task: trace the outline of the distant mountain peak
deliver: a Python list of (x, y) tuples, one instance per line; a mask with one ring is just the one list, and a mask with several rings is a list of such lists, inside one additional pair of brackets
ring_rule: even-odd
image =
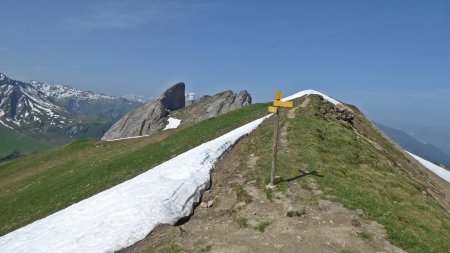
[(31, 80), (27, 83), (33, 84), (31, 85), (41, 84), (43, 83), (36, 80)]
[(84, 121), (90, 121), (83, 116), (95, 117), (105, 117), (101, 122), (106, 122), (107, 118), (111, 121), (121, 117), (129, 110), (143, 103), (138, 101), (91, 92), (79, 90), (66, 85), (58, 84), (49, 84), (35, 80), (24, 82), (10, 79), (1, 73), (0, 76), (0, 124), (23, 133), (34, 134), (40, 135), (44, 133), (59, 131), (66, 131), (66, 129), (71, 129), (77, 124), (83, 124)]
[(141, 103), (146, 103), (150, 101), (151, 99), (144, 96), (132, 94), (126, 94), (128, 95), (123, 95), (122, 97), (129, 100), (134, 101)]
[(199, 100), (199, 98), (197, 94), (193, 92), (188, 92), (185, 94), (186, 106), (188, 106)]

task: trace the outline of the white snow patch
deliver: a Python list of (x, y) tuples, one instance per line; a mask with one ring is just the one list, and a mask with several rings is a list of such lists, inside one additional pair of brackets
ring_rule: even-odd
[(55, 115), (53, 111), (50, 109), (44, 107), (36, 103), (36, 104), (33, 105), (38, 108), (47, 112), (47, 116), (48, 114), (51, 118), (52, 117)]
[(133, 94), (128, 94), (121, 97), (123, 97), (123, 98), (134, 101), (141, 103), (146, 103), (150, 101), (150, 99), (143, 96), (141, 96)]
[(306, 95), (312, 95), (310, 94), (318, 95), (322, 96), (324, 99), (334, 104), (334, 105), (341, 104), (340, 102), (320, 92), (314, 90), (308, 89), (309, 90), (304, 90), (287, 97), (283, 98), (282, 101), (287, 101), (292, 100), (297, 98), (302, 97)]
[(195, 101), (199, 99), (197, 94), (192, 92), (188, 92), (190, 93), (185, 93), (185, 100), (190, 101)]
[(6, 127), (12, 129), (10, 130), (15, 130), (13, 128), (7, 125), (4, 121), (0, 120), (0, 124), (4, 125)]
[(19, 126), (21, 126), (20, 121), (18, 120), (12, 120), (11, 122)]
[(442, 178), (448, 182), (450, 182), (450, 171), (447, 170), (429, 161), (424, 159), (405, 150), (405, 151), (420, 163), (425, 167), (431, 171), (435, 174)]
[(145, 237), (159, 224), (173, 224), (192, 213), (194, 204), (199, 201), (201, 194), (210, 184), (210, 173), (215, 162), (219, 159), (242, 137), (250, 133), (266, 119), (269, 115), (249, 123), (211, 141), (205, 143), (178, 156), (134, 178), (100, 193), (26, 226), (0, 237), (0, 247), (4, 253), (11, 252), (17, 253), (24, 252), (113, 252), (131, 245)]
[(57, 84), (51, 84), (43, 83), (36, 81), (32, 80), (28, 83), (31, 84), (34, 90), (38, 90), (44, 93), (46, 97), (51, 97), (55, 98), (59, 100), (67, 98), (72, 98), (84, 100), (85, 99), (93, 100), (102, 99), (112, 100), (116, 100), (118, 98), (106, 95), (94, 93), (90, 91), (85, 91), (77, 90), (71, 87), (65, 85)]
[(38, 110), (38, 109), (34, 107), (34, 104), (30, 101), (32, 100), (28, 100), (30, 106), (32, 110), (32, 111), (36, 112), (40, 114), (42, 114), (42, 112)]
[(180, 125), (181, 121), (181, 120), (175, 118), (169, 117), (168, 122), (168, 123), (163, 130), (172, 129), (176, 128)]
[(118, 141), (122, 140), (135, 139), (144, 137), (148, 137), (150, 135), (144, 135), (140, 136), (136, 136), (128, 137), (120, 138), (109, 140), (104, 140), (109, 142), (114, 141)]
[[(0, 119), (0, 124), (4, 125), (4, 126), (13, 130), (15, 130), (13, 128), (9, 126), (4, 122)], [(4, 111), (0, 109), (0, 117), (1, 117), (6, 114), (5, 113)]]

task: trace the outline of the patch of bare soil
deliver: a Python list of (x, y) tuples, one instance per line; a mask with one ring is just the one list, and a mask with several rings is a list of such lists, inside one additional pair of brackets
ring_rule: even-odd
[(295, 117), (295, 113), (297, 109), (301, 108), (305, 108), (309, 103), (312, 100), (307, 96), (306, 95), (305, 99), (300, 105), (288, 110), (287, 115), (287, 117), (291, 119)]
[(248, 162), (241, 167), (238, 162), (239, 148), (234, 147), (225, 158), (218, 163), (212, 176), (212, 186), (210, 190), (204, 193), (202, 199), (203, 203), (196, 208), (193, 215), (185, 222), (176, 226), (163, 225), (154, 230), (148, 237), (122, 252), (404, 252), (391, 244), (385, 239), (385, 229), (379, 224), (365, 219), (365, 214), (361, 211), (352, 211), (328, 200), (317, 187), (312, 177), (304, 176), (299, 180), (307, 180), (307, 187), (303, 187), (295, 181), (291, 181), (287, 190), (282, 193), (275, 190), (271, 201), (264, 190), (253, 181), (246, 181), (245, 171), (255, 166), (258, 158), (254, 153), (248, 157)]
[(288, 140), (287, 136), (289, 124), (287, 122), (281, 127), (280, 132), (280, 138), (279, 140), (280, 150), (286, 151), (284, 150), (288, 151), (287, 146), (288, 148)]

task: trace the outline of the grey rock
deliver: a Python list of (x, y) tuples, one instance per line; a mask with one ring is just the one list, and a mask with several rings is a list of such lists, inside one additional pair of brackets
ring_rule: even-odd
[[(328, 103), (324, 103), (320, 106), (319, 111), (320, 113), (325, 116), (332, 116), (336, 118), (338, 120), (342, 120), (347, 122), (351, 124), (353, 124), (354, 118), (355, 118), (355, 114), (352, 109), (342, 104), (332, 105), (334, 104)], [(320, 96), (322, 101), (324, 99)]]
[(347, 122), (351, 124), (353, 124), (353, 119), (354, 121), (355, 116), (354, 112), (348, 107), (344, 105), (340, 104), (339, 104), (335, 106), (338, 113), (337, 117), (335, 117), (339, 120), (340, 119)]
[(109, 129), (102, 138), (102, 140), (110, 140), (129, 137), (148, 135), (160, 130), (167, 124), (167, 117), (170, 111), (180, 109), (185, 106), (185, 83), (178, 83), (168, 89), (155, 100), (131, 111), (124, 116)]
[(181, 119), (181, 124), (184, 125), (191, 124), (197, 122), (223, 114), (238, 109), (242, 108), (251, 104), (252, 100), (251, 95), (246, 91), (244, 90), (236, 94), (231, 91), (227, 91), (219, 93), (213, 96), (204, 96), (199, 99), (192, 104), (187, 107), (182, 113), (174, 113), (175, 118)]

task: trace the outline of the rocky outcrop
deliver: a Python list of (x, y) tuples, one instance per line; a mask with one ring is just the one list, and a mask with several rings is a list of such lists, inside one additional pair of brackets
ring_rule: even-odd
[(185, 107), (185, 83), (181, 82), (174, 85), (168, 89), (155, 100), (160, 100), (162, 104), (167, 110), (171, 111), (179, 109)]
[(170, 111), (176, 110), (185, 107), (185, 85), (183, 82), (176, 84), (168, 89), (155, 100), (133, 110), (128, 113), (111, 127), (105, 134), (101, 140), (110, 140), (129, 137), (148, 135), (162, 129), (167, 123), (167, 117)]
[[(199, 99), (195, 99), (189, 106), (185, 107), (186, 103), (185, 96), (185, 83), (178, 83), (170, 88), (155, 100), (130, 112), (112, 126), (110, 130), (103, 136), (102, 140), (111, 140), (129, 137), (143, 136), (151, 134), (161, 130), (168, 124), (168, 119), (169, 115), (174, 118), (181, 120), (181, 125), (187, 125), (226, 113), (250, 105), (252, 101), (250, 94), (245, 90), (236, 94), (231, 91), (227, 91), (211, 96), (204, 96)], [(182, 108), (186, 109), (178, 110)]]
[(250, 94), (246, 91), (242, 91), (236, 94), (231, 91), (227, 91), (215, 95), (211, 97), (205, 97), (205, 101), (206, 100), (212, 101), (209, 103), (204, 103), (203, 105), (205, 113), (206, 118), (209, 118), (235, 110), (251, 104), (251, 98)]
[[(342, 104), (333, 105), (332, 103), (324, 103), (320, 106), (319, 110), (320, 114), (324, 115), (325, 116), (331, 116), (336, 118), (336, 119), (345, 121), (353, 125), (353, 121), (355, 117), (355, 114), (352, 109)], [(321, 97), (321, 100), (323, 100), (323, 97)]]
[(243, 90), (236, 94), (231, 91), (227, 91), (219, 93), (213, 96), (204, 96), (199, 99), (182, 111), (173, 113), (174, 117), (181, 120), (181, 124), (185, 125), (204, 120), (213, 117), (250, 105), (252, 101), (251, 95), (247, 91)]

